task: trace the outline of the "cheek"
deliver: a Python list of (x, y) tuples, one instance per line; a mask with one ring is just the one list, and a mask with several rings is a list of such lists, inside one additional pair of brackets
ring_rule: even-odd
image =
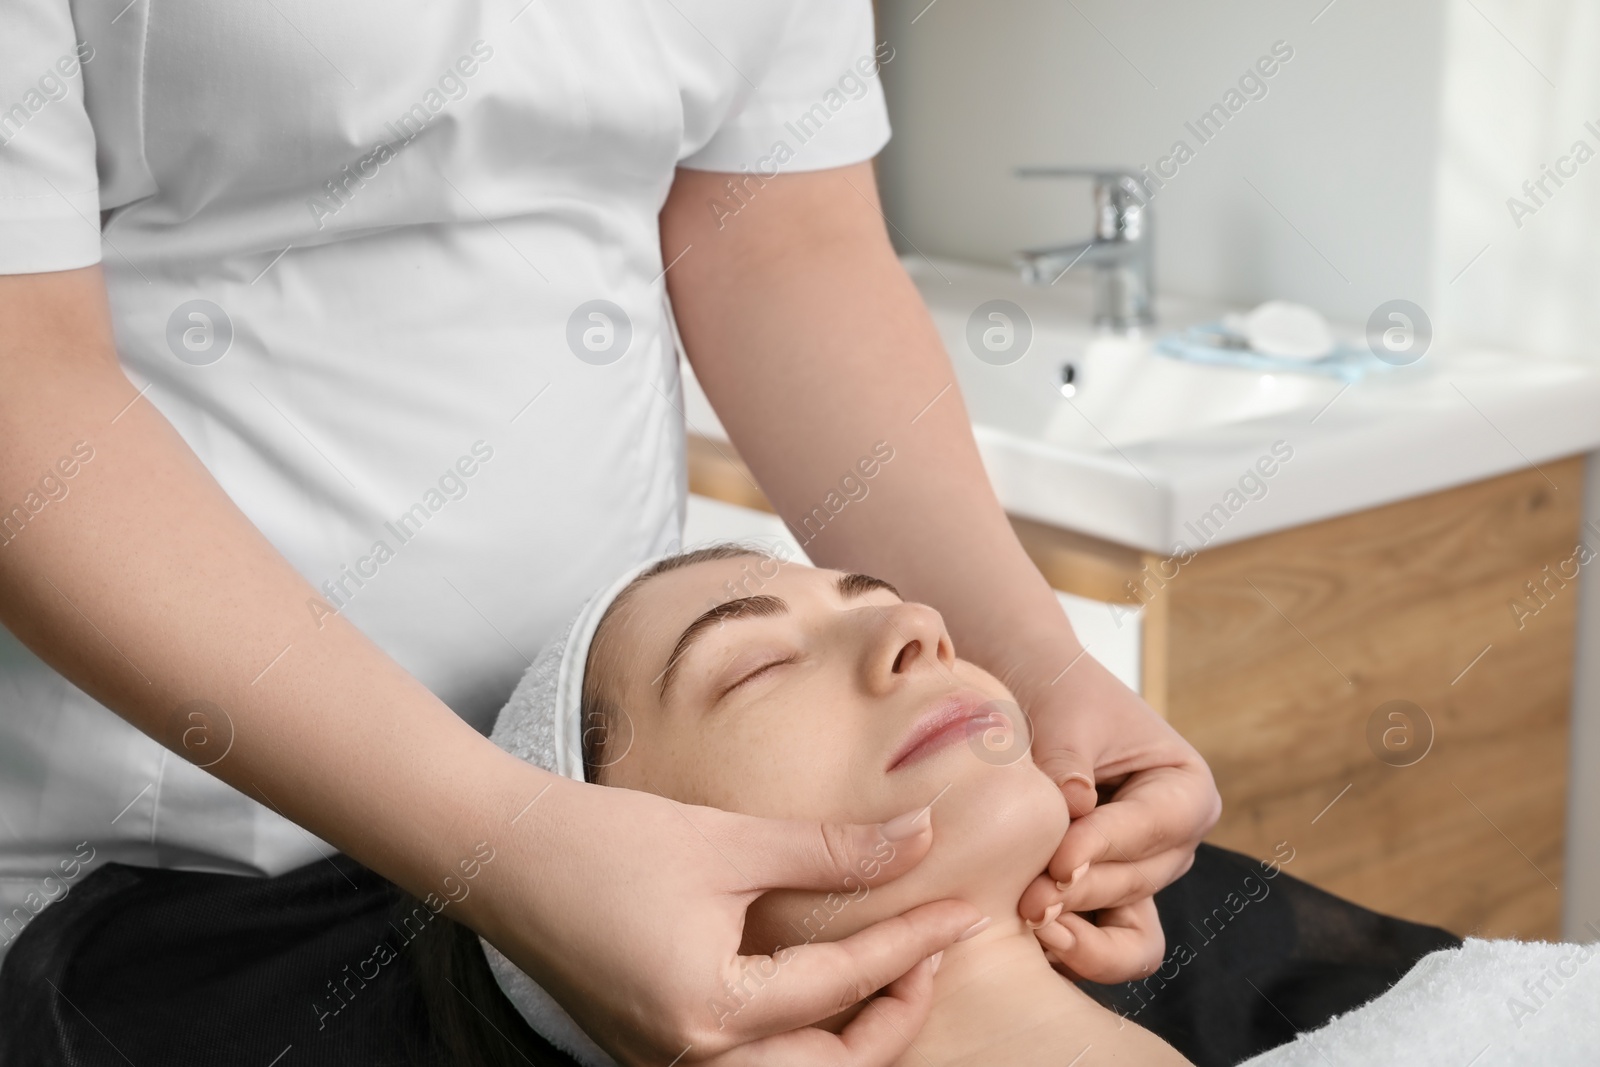
[(878, 806), (863, 790), (867, 778), (850, 765), (849, 756), (859, 739), (789, 701), (771, 701), (759, 707), (747, 705), (710, 718), (696, 729), (675, 729), (666, 724), (641, 727), (627, 756), (606, 770), (603, 782), (608, 785), (652, 792), (678, 801), (768, 818), (851, 819)]
[(830, 819), (852, 817), (869, 804), (862, 794), (862, 776), (853, 773), (847, 758), (851, 741), (811, 723), (771, 730), (760, 723), (749, 722), (708, 734), (693, 746), (679, 751), (673, 776), (677, 788), (692, 797), (693, 802), (766, 818)]
[(872, 712), (856, 705), (832, 679), (807, 677), (753, 691), (740, 703), (724, 707), (673, 739), (672, 778), (676, 798), (767, 818), (854, 819), (877, 808), (882, 800), (867, 789), (876, 779), (862, 772), (861, 763), (874, 752), (868, 736)]

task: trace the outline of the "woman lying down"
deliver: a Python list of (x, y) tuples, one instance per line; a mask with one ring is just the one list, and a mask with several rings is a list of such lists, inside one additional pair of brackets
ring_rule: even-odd
[[(552, 658), (534, 666), (500, 717), (493, 736), (504, 748), (566, 774), (581, 768), (590, 782), (657, 793), (677, 801), (773, 818), (873, 822), (931, 803), (935, 845), (920, 865), (891, 883), (853, 894), (768, 893), (747, 914), (745, 952), (766, 954), (808, 940), (836, 940), (928, 901), (962, 897), (993, 919), (988, 927), (945, 951), (935, 978), (935, 1006), (911, 1053), (917, 1064), (999, 1063), (1061, 1067), (1092, 1045), (1079, 1067), (1095, 1063), (1182, 1064), (1188, 1062), (1146, 1030), (1126, 1024), (1061, 978), (1016, 910), (1023, 891), (1047, 865), (1069, 823), (1063, 795), (1024, 753), (980, 760), (968, 745), (968, 724), (985, 720), (1011, 693), (991, 675), (957, 657), (938, 613), (925, 605), (904, 603), (891, 587), (874, 579), (787, 563), (753, 593), (729, 600), (726, 584), (749, 572), (750, 552), (726, 548), (672, 558), (589, 605), (566, 639), (568, 668), (579, 660), (587, 621), (595, 626), (580, 692), (586, 750), (577, 753), (580, 693)], [(538, 1030), (588, 1063), (610, 1062), (579, 1032), (552, 1033), (554, 1013), (520, 972), (490, 949), (496, 977)], [(743, 994), (736, 988), (717, 1010), (736, 1011)]]
[[(1050, 1067), (1191, 1062), (1155, 1034), (1097, 1002), (1054, 969), (1048, 946), (1062, 938), (1108, 936), (1081, 917), (1053, 915), (1037, 930), (1018, 916), (1018, 901), (1058, 846), (1069, 820), (1063, 797), (1019, 743), (1007, 746), (1006, 723), (1020, 721), (1005, 685), (958, 656), (936, 610), (903, 600), (889, 584), (791, 563), (760, 568), (761, 580), (750, 582), (754, 551), (726, 544), (654, 562), (625, 575), (588, 602), (561, 639), (541, 654), (501, 714), (492, 737), (515, 755), (575, 778), (768, 818), (870, 823), (930, 804), (935, 843), (921, 864), (891, 883), (850, 893), (769, 892), (747, 914), (745, 954), (771, 954), (803, 942), (837, 940), (922, 903), (954, 897), (974, 903), (992, 921), (942, 953), (935, 975), (931, 1015), (902, 1063), (922, 1067), (987, 1064)], [(585, 1065), (613, 1062), (536, 984), (484, 942), (494, 978), (532, 1028)], [(1417, 927), (1373, 915), (1300, 884), (1301, 889), (1378, 925), (1350, 924), (1346, 939), (1383, 941), (1391, 952)], [(1417, 956), (1454, 939), (1433, 930), (1438, 939), (1416, 941), (1364, 995), (1385, 990)], [(735, 1013), (760, 984), (753, 980), (707, 1011)], [(1592, 977), (1570, 1006), (1592, 1015), (1600, 985)], [(1249, 946), (1240, 933), (1230, 947), (1211, 950), (1214, 966)], [(841, 1031), (864, 1007), (859, 1005), (822, 1025)], [(1327, 1050), (1290, 1046), (1282, 1053), (1327, 1056)], [(1300, 1026), (1320, 1024), (1355, 998)], [(1266, 1007), (1253, 1001), (1246, 1012), (1266, 1016)]]

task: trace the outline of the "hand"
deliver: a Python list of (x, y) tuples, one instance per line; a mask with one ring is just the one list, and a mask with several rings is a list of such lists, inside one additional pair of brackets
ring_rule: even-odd
[(1052, 905), (1062, 904), (1061, 930), (1084, 935), (1089, 924), (1075, 913), (1096, 911), (1105, 937), (1065, 936), (1041, 940), (1066, 970), (1098, 982), (1118, 982), (1143, 976), (1160, 958), (1164, 943), (1152, 904), (1138, 911), (1121, 910), (1141, 903), (1189, 869), (1196, 845), (1218, 820), (1222, 805), (1210, 772), (1199, 754), (1146, 704), (1090, 656), (1085, 656), (1054, 684), (1033, 695), (1026, 705), (1034, 727), (1034, 761), (1061, 787), (1073, 819), (1047, 870), (1023, 893), (1018, 910), (1023, 919), (1037, 923)]
[[(888, 1065), (905, 1052), (927, 1018), (935, 965), (930, 959), (982, 919), (975, 907), (957, 900), (929, 903), (836, 942), (807, 944), (769, 957), (740, 955), (746, 907), (764, 891), (777, 888), (859, 891), (902, 875), (924, 857), (934, 836), (926, 808), (875, 827), (764, 820), (675, 802), (650, 794), (559, 780), (510, 828), (495, 863), (483, 868), (498, 878), (494, 901), (473, 917), (473, 925), (556, 998), (587, 1032), (624, 1064)], [(839, 1035), (810, 1027), (887, 986)], [(549, 777), (541, 775), (526, 792), (532, 797)]]
[(1147, 976), (1161, 964), (1165, 941), (1153, 898), (1147, 897), (1133, 904), (1099, 910), (1092, 922), (1077, 913), (1065, 910), (1061, 904), (1052, 905), (1045, 913), (1046, 921), (1034, 932), (1053, 966), (1069, 978), (1111, 984)]

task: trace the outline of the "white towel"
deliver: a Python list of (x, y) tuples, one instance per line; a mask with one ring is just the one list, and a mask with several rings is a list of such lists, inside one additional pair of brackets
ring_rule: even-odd
[(1520, 1065), (1589, 1067), (1600, 1062), (1600, 945), (1468, 939), (1463, 946), (1427, 955), (1388, 992), (1281, 1047), (1251, 1059), (1242, 1067), (1334, 1067), (1400, 1064), (1412, 1067), (1489, 1067)]

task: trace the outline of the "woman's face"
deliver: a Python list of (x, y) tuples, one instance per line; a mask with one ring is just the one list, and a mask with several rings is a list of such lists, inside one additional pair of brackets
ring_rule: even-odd
[(746, 949), (759, 952), (809, 939), (834, 940), (919, 903), (947, 897), (965, 898), (995, 917), (1014, 913), (1021, 891), (1046, 865), (1069, 821), (1061, 794), (1031, 760), (1027, 726), (1006, 688), (990, 674), (957, 657), (940, 615), (927, 605), (903, 602), (889, 586), (871, 579), (755, 556), (702, 562), (656, 576), (635, 587), (604, 626), (587, 665), (620, 713), (609, 729), (601, 782), (762, 817), (866, 823), (885, 820), (931, 803), (935, 839), (928, 859), (897, 881), (818, 904), (825, 893), (770, 893), (751, 908)]

